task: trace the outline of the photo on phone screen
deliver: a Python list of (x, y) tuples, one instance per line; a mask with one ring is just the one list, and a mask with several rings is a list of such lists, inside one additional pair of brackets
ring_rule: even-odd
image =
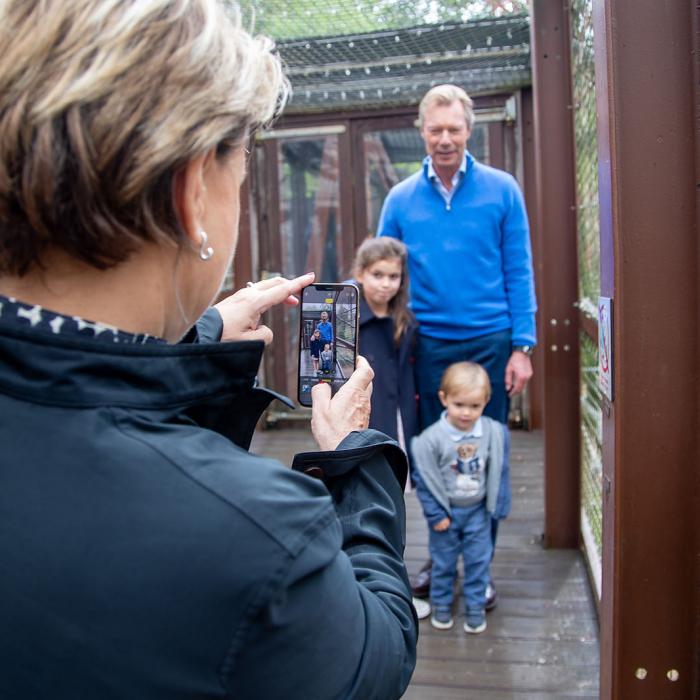
[(357, 286), (350, 284), (327, 284), (317, 283), (302, 289), (300, 319), (298, 381), (298, 400), (302, 406), (311, 406), (311, 389), (316, 383), (323, 382), (330, 384), (333, 395), (347, 381), (355, 368), (358, 332), (358, 308), (359, 292)]

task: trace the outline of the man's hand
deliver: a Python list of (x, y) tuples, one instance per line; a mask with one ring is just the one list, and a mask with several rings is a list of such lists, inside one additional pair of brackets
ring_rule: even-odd
[(433, 530), (437, 532), (441, 532), (445, 531), (450, 527), (451, 521), (449, 517), (447, 517), (437, 523), (433, 526)]
[(273, 335), (269, 327), (259, 324), (262, 314), (273, 306), (280, 304), (294, 306), (299, 303), (297, 296), (302, 289), (314, 281), (314, 272), (290, 280), (280, 277), (274, 277), (249, 285), (215, 305), (223, 320), (222, 341), (247, 340), (263, 340), (267, 345), (272, 341)]
[(358, 356), (355, 370), (346, 383), (339, 390), (335, 396), (331, 399), (331, 386), (325, 382), (320, 382), (312, 388), (312, 412), (311, 425), (312, 433), (320, 449), (324, 451), (333, 451), (350, 432), (367, 428), (370, 415), (370, 400), (374, 373), (366, 359)]
[(523, 352), (517, 350), (512, 352), (506, 367), (505, 374), (505, 386), (508, 396), (512, 397), (522, 392), (533, 373), (532, 364), (530, 358)]

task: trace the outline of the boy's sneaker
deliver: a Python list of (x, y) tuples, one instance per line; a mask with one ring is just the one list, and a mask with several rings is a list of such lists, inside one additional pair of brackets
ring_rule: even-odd
[(486, 619), (484, 611), (467, 611), (464, 626), (464, 631), (470, 634), (477, 634), (483, 632), (486, 628)]
[(431, 624), (434, 628), (443, 630), (450, 629), (453, 625), (454, 621), (449, 607), (444, 606), (434, 607), (431, 619)]

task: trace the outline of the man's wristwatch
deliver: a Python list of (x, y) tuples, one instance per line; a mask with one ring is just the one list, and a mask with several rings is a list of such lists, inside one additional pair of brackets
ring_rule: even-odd
[(532, 356), (534, 350), (534, 346), (528, 345), (514, 345), (511, 350), (521, 352), (528, 357)]

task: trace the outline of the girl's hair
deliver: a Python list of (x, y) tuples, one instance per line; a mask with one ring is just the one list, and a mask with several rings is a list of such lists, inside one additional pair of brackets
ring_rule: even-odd
[(408, 307), (408, 297), (409, 283), (407, 265), (407, 251), (405, 245), (397, 239), (385, 236), (368, 238), (358, 247), (353, 265), (353, 270), (356, 275), (364, 271), (373, 264), (384, 260), (399, 259), (401, 267), (401, 282), (397, 293), (389, 302), (388, 307), (389, 313), (394, 323), (394, 342), (398, 345), (413, 318), (413, 314)]
[(480, 387), (484, 389), (487, 402), (491, 396), (491, 385), (488, 374), (481, 365), (473, 362), (464, 361), (451, 364), (445, 371), (441, 379), (440, 390), (445, 396), (460, 390), (470, 390), (476, 387)]

